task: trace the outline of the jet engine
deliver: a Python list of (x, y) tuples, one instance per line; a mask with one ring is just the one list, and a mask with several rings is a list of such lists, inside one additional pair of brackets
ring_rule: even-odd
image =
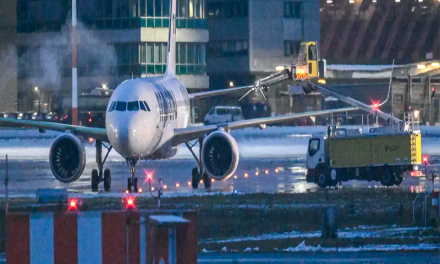
[(56, 179), (62, 182), (67, 183), (75, 181), (81, 176), (85, 167), (86, 161), (86, 153), (83, 145), (79, 138), (74, 135), (70, 133), (65, 133), (65, 134), (58, 136), (52, 144), (50, 150), (49, 159), (50, 167)]
[(234, 138), (230, 134), (223, 131), (217, 131), (210, 134), (204, 141), (202, 150), (201, 157), (205, 172), (212, 178), (218, 180), (222, 180), (230, 177), (234, 173), (237, 168), (239, 160), (239, 153), (237, 144)]

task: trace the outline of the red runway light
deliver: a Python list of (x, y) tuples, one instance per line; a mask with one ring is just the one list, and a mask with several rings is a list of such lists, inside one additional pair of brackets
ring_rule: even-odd
[(144, 169), (145, 177), (144, 183), (148, 182), (146, 181), (153, 182), (154, 180), (154, 170), (152, 171), (148, 171)]
[(73, 199), (72, 198), (69, 202), (69, 210), (77, 210), (77, 200)]
[(128, 196), (127, 201), (126, 207), (129, 208), (133, 208), (135, 207), (135, 203), (133, 202), (135, 202), (133, 197), (129, 197)]

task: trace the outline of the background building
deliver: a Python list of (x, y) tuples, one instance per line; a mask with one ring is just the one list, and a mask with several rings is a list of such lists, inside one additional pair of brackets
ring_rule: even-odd
[[(121, 82), (132, 77), (144, 77), (165, 73), (169, 18), (169, 0), (77, 0), (78, 14), (78, 88), (80, 94), (98, 87), (106, 87), (113, 89)], [(38, 1), (18, 0), (17, 7), (18, 56), (19, 64), (18, 80), (19, 86), (19, 107), (23, 112), (29, 110), (46, 112), (53, 105), (57, 95), (69, 95), (71, 91), (71, 42), (70, 38), (71, 22), (71, 0), (44, 0)], [(192, 91), (208, 89), (210, 80), (206, 74), (206, 47), (209, 37), (206, 25), (204, 0), (179, 0), (177, 8), (177, 76)]]
[[(210, 89), (219, 89), (231, 86), (238, 86), (249, 85), (257, 79), (275, 72), (275, 68), (280, 65), (290, 66), (295, 63), (301, 41), (320, 41), (320, 25), (319, 0), (206, 0), (207, 19), (210, 36), (208, 47), (208, 73), (210, 77)], [(289, 98), (277, 92), (281, 90), (286, 91), (287, 82), (277, 86), (273, 86), (267, 95), (272, 112), (282, 113), (292, 111), (289, 107)], [(237, 104), (237, 100), (240, 95), (220, 98), (211, 98), (211, 104)], [(240, 102), (243, 109), (248, 106), (253, 107), (256, 101), (265, 101), (257, 94), (253, 94)], [(283, 96), (278, 103), (275, 99)], [(284, 109), (276, 108), (283, 105)], [(293, 105), (300, 105), (293, 102)]]
[[(436, 0), (251, 0), (178, 0), (177, 70), (178, 76), (191, 92), (207, 89), (219, 89), (231, 86), (249, 85), (257, 79), (275, 72), (276, 66), (295, 64), (301, 41), (319, 41), (321, 57), (326, 59), (328, 65), (343, 64), (391, 64), (394, 58), (397, 64), (414, 63), (440, 59), (440, 3)], [(71, 86), (71, 53), (70, 20), (71, 0), (15, 0), (0, 3), (0, 49), (2, 53), (1, 71), (9, 73), (1, 76), (1, 111), (15, 110), (48, 112), (50, 108), (69, 109)], [(80, 94), (88, 92), (96, 87), (114, 88), (125, 79), (163, 74), (165, 69), (169, 0), (78, 0), (79, 36), (78, 69)], [(288, 82), (273, 86), (266, 94), (267, 102), (259, 93), (253, 93), (238, 103), (239, 94), (216, 97), (195, 101), (197, 121), (201, 120), (212, 105), (241, 105), (245, 113), (259, 105), (263, 106), (265, 114), (296, 112), (325, 108), (325, 100), (320, 95), (304, 96), (287, 95)], [(388, 77), (382, 74), (372, 79), (349, 77), (345, 69), (328, 78), (328, 84), (364, 101), (381, 100), (388, 92)], [(407, 83), (411, 80), (411, 91), (417, 93), (417, 78), (409, 76), (397, 78)], [(439, 76), (434, 72), (430, 72), (432, 81), (426, 83), (424, 90)], [(383, 106), (398, 115), (395, 104)], [(404, 109), (415, 102), (405, 102), (412, 96), (404, 96)], [(80, 99), (79, 105), (83, 110), (92, 109)]]
[(247, 85), (257, 77), (265, 76), (275, 71), (276, 66), (295, 64), (300, 42), (308, 40), (319, 41), (319, 0), (308, 1), (282, 0), (207, 0), (207, 18), (210, 37), (208, 48), (208, 73), (210, 77), (210, 88), (215, 89), (227, 87), (231, 81), (236, 85)]
[(16, 14), (16, 1), (12, 0), (0, 1), (0, 112), (14, 112), (17, 108), (17, 65), (16, 46), (17, 36), (16, 27), (17, 23)]
[(440, 58), (440, 2), (436, 0), (355, 0), (348, 1), (344, 0), (321, 0), (321, 53), (330, 63), (335, 64), (347, 63), (352, 64), (391, 64), (394, 58), (397, 64), (402, 64)]

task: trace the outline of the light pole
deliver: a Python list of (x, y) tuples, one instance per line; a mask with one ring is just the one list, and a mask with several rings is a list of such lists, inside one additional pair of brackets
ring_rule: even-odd
[(38, 109), (38, 113), (40, 113), (40, 94), (39, 89), (40, 88), (36, 87), (34, 89), (36, 93), (37, 91), (37, 95)]
[(72, 0), (72, 29), (71, 33), (72, 49), (72, 124), (74, 125), (78, 125), (78, 105), (77, 78), (77, 55), (78, 57), (77, 50), (77, 33), (76, 29), (77, 23), (77, 11), (76, 0)]

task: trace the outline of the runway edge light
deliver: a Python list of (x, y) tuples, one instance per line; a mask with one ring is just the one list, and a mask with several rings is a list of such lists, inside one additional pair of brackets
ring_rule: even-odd
[(77, 211), (78, 209), (78, 203), (77, 199), (70, 199), (68, 205), (68, 210), (71, 211)]
[(127, 209), (131, 209), (135, 208), (135, 198), (133, 197), (127, 197), (126, 200), (126, 207)]

